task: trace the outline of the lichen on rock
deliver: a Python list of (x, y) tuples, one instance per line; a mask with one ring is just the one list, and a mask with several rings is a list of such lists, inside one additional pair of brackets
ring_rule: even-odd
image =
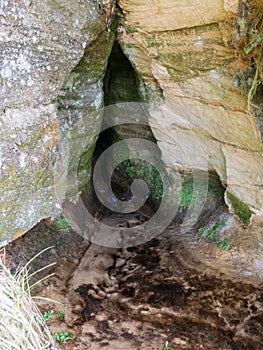
[[(61, 202), (66, 191), (66, 183), (57, 185), (57, 164), (65, 130), (69, 124), (69, 118), (61, 111), (64, 107), (69, 111), (71, 107), (78, 119), (85, 119), (90, 111), (100, 107), (102, 99), (102, 81), (112, 43), (109, 32), (110, 23), (106, 21), (106, 14), (97, 2), (91, 0), (83, 2), (77, 1), (38, 0), (33, 2), (25, 0), (20, 2), (14, 1), (1, 2), (1, 30), (0, 88), (1, 92), (0, 139), (0, 190), (1, 194), (0, 209), (1, 220), (0, 227), (0, 244), (4, 244), (21, 233), (25, 232), (42, 219), (56, 214), (60, 209)], [(74, 102), (64, 99), (64, 105), (57, 103), (57, 99), (71, 79), (75, 85), (72, 95)], [(91, 141), (87, 144), (89, 156), (82, 166), (87, 167), (95, 140), (92, 137), (93, 133), (98, 133), (101, 121), (97, 121), (87, 135)], [(89, 175), (87, 171), (82, 174), (82, 182), (87, 182)], [(67, 170), (69, 164), (65, 162), (60, 170), (60, 174)], [(76, 72), (83, 62), (87, 65), (82, 71)], [(91, 44), (95, 53), (88, 53)], [(71, 147), (68, 140), (66, 147)]]

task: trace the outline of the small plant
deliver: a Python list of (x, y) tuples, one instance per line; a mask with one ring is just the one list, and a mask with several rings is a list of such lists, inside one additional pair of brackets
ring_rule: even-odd
[(59, 311), (58, 310), (57, 315), (58, 319), (63, 320), (64, 319), (65, 311), (64, 309)]
[(44, 317), (45, 322), (50, 322), (52, 319), (52, 315), (54, 312), (53, 310), (49, 310), (43, 314), (43, 319)]
[(221, 220), (217, 221), (211, 230), (205, 229), (205, 227), (204, 226), (200, 227), (198, 231), (200, 235), (202, 238), (215, 239), (215, 233), (219, 231), (221, 227), (222, 228), (225, 225), (226, 221), (227, 220)]
[(179, 212), (181, 213), (185, 211), (183, 210), (191, 209), (192, 213), (193, 217), (197, 211), (198, 213), (198, 210), (202, 202), (202, 196), (203, 198), (205, 192), (203, 193), (206, 189), (198, 188), (195, 186), (192, 179), (185, 179), (183, 183), (182, 182), (182, 187), (180, 192), (179, 195)]
[(53, 338), (59, 343), (62, 344), (66, 343), (70, 340), (74, 339), (74, 337), (72, 333), (70, 332), (57, 332), (52, 334)]
[(163, 350), (176, 350), (172, 347), (169, 347), (169, 344), (167, 340), (163, 348)]
[(70, 222), (71, 221), (67, 218), (62, 214), (62, 215), (56, 218), (55, 221), (56, 226), (58, 230), (65, 233), (69, 233), (71, 228)]
[(141, 178), (148, 184), (152, 198), (157, 201), (162, 199), (164, 191), (162, 178), (158, 170), (154, 166), (153, 164), (149, 163), (144, 160), (140, 159), (131, 158), (124, 161), (118, 166), (118, 171), (123, 167), (124, 172), (129, 179), (132, 180), (136, 179)]
[(180, 194), (180, 205), (179, 212), (181, 212), (184, 210), (189, 208), (190, 207), (193, 196), (193, 187), (192, 183), (184, 181), (182, 185), (182, 190)]
[(237, 44), (239, 49), (243, 49), (245, 56), (250, 60), (251, 64), (250, 72), (253, 74), (252, 84), (247, 84), (248, 92), (247, 104), (248, 106), (248, 112), (253, 115), (253, 110), (256, 106), (254, 103), (258, 87), (262, 85), (263, 79), (262, 65), (263, 59), (263, 13), (262, 6), (256, 6), (248, 1), (240, 2), (238, 17), (237, 15), (236, 20), (236, 27), (234, 32)]
[(219, 239), (216, 240), (217, 247), (221, 248), (225, 250), (229, 250), (234, 242), (234, 240), (230, 240), (224, 239), (223, 241)]
[(220, 221), (216, 222), (212, 229), (207, 229), (203, 226), (199, 228), (198, 232), (200, 236), (200, 237), (205, 238), (212, 240), (216, 242), (217, 247), (225, 250), (229, 250), (234, 242), (233, 240), (228, 240), (226, 239), (222, 240), (218, 238), (216, 238), (216, 233), (225, 225), (226, 221), (227, 220), (218, 220)]
[(225, 226), (226, 222), (226, 220), (225, 219), (217, 221), (213, 227), (213, 230), (214, 234), (218, 232), (221, 228)]

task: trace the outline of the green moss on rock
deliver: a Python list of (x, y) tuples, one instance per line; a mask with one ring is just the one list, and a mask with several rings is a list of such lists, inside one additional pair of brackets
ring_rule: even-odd
[(229, 192), (227, 192), (227, 197), (230, 202), (235, 213), (239, 218), (245, 227), (247, 228), (250, 222), (251, 216), (252, 216), (252, 212), (247, 204), (242, 201), (236, 197), (236, 196)]

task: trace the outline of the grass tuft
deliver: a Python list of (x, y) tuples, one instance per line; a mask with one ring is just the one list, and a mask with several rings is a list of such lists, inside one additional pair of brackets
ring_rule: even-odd
[(24, 267), (20, 268), (18, 272), (13, 276), (10, 271), (5, 265), (3, 259), (0, 259), (0, 350), (42, 350), (55, 349), (53, 346), (54, 342), (41, 313), (31, 297), (31, 290), (32, 288), (29, 283), (33, 274), (29, 275), (28, 270), (28, 264)]

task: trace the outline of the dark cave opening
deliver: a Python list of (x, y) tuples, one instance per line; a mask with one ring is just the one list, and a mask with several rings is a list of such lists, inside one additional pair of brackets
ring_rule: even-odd
[[(140, 209), (140, 213), (146, 214), (148, 218), (151, 218), (159, 207), (162, 200), (163, 190), (162, 180), (158, 172), (141, 159), (134, 159), (120, 163), (117, 170), (112, 173), (111, 180), (111, 184), (112, 190), (117, 199), (124, 201), (128, 201), (132, 198), (131, 185), (134, 179), (144, 179), (148, 177), (147, 183), (149, 190), (149, 196), (145, 203)], [(107, 69), (104, 80), (104, 103), (105, 107), (124, 102), (142, 102), (139, 86), (139, 81), (135, 71), (128, 59), (123, 52), (117, 40), (113, 47), (108, 63)], [(111, 146), (116, 142), (135, 137), (144, 138), (152, 142), (157, 143), (149, 126), (144, 126), (133, 124), (126, 124), (120, 126), (108, 128), (101, 132), (98, 138), (93, 155), (92, 166), (93, 171), (96, 163), (100, 156)], [(182, 193), (178, 200), (180, 204), (178, 212), (175, 215), (174, 222), (180, 224), (184, 219), (187, 212), (192, 205), (192, 199), (196, 194), (196, 190), (193, 183), (194, 179), (193, 174), (183, 173), (179, 175), (182, 177)], [(215, 209), (214, 202), (221, 208), (225, 206), (224, 197), (224, 193), (225, 189), (222, 185), (219, 178), (216, 174), (212, 173), (209, 176), (209, 192), (202, 216), (208, 218)], [(113, 213), (103, 205), (99, 200), (94, 190), (92, 178), (82, 196), (89, 211), (95, 216), (99, 212), (103, 217)], [(123, 218), (128, 217), (128, 214), (122, 214)], [(198, 226), (202, 223), (199, 219)], [(105, 174), (108, 172), (105, 166)], [(141, 168), (147, 169), (141, 172)], [(105, 125), (101, 128), (104, 129)]]
[[(108, 62), (103, 84), (104, 92), (104, 105), (105, 107), (125, 102), (142, 102), (138, 86), (139, 81), (135, 71), (127, 57), (125, 55), (118, 41), (115, 41)], [(104, 117), (102, 125), (102, 130), (99, 135), (93, 155), (92, 160), (92, 175), (91, 180), (82, 194), (82, 197), (89, 211), (95, 216), (99, 212), (108, 216), (110, 211), (100, 202), (94, 190), (93, 176), (95, 164), (99, 158), (110, 146), (119, 141), (135, 137), (144, 138), (156, 142), (149, 126), (145, 125), (129, 123), (122, 124), (115, 127), (107, 127)], [(111, 179), (112, 190), (115, 196), (120, 200), (127, 201), (132, 197), (131, 184), (133, 180), (124, 169), (139, 167), (139, 164), (135, 165), (136, 159), (126, 162), (122, 162), (113, 173)], [(145, 210), (149, 215), (152, 207), (157, 207), (150, 198), (144, 205), (148, 208)], [(106, 165), (105, 167), (105, 175), (107, 172)]]
[(140, 95), (138, 89), (138, 80), (134, 69), (131, 63), (124, 53), (118, 41), (115, 41), (112, 50), (108, 63), (106, 72), (104, 80), (104, 105), (107, 106), (115, 103), (126, 102), (137, 102), (141, 101)]
[[(135, 72), (130, 62), (124, 53), (118, 41), (115, 41), (108, 62), (103, 84), (104, 96), (104, 106), (115, 105), (113, 104), (124, 102), (140, 102), (140, 96), (138, 90), (138, 80)], [(101, 154), (105, 150), (115, 142), (117, 138), (114, 128), (108, 128), (101, 132), (98, 138), (94, 152), (93, 157), (95, 161)]]

